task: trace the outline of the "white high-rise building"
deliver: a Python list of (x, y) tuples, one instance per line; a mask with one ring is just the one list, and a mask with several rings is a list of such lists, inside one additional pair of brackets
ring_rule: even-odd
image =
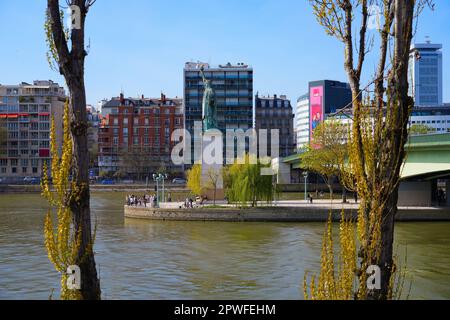
[(294, 123), (294, 129), (296, 136), (296, 142), (297, 150), (309, 144), (310, 131), (309, 128), (310, 125), (309, 120), (309, 94), (305, 94), (298, 98), (296, 106)]
[(442, 44), (434, 44), (429, 41), (425, 43), (415, 44), (411, 46), (410, 54), (409, 73), (408, 77), (409, 81), (409, 95), (415, 97), (415, 107), (428, 107), (443, 106), (443, 84), (442, 61)]

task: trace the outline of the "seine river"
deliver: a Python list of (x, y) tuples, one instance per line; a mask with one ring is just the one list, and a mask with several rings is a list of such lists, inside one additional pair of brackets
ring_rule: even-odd
[[(123, 193), (108, 193), (92, 194), (92, 210), (98, 224), (98, 231), (95, 251), (101, 282), (103, 299), (303, 299), (302, 281), (305, 271), (318, 270), (324, 223), (250, 223), (142, 221), (123, 218)], [(59, 291), (59, 276), (47, 259), (42, 233), (46, 204), (38, 195), (11, 195), (1, 194), (0, 199), (0, 299), (48, 299), (54, 289), (53, 297), (57, 299)], [(395, 236), (397, 252), (403, 260), (407, 252), (407, 267), (412, 283), (410, 299), (450, 299), (450, 223), (397, 223)]]

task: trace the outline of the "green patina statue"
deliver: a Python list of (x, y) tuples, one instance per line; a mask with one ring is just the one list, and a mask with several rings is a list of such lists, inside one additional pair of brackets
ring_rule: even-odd
[(206, 131), (210, 129), (217, 129), (217, 123), (216, 119), (217, 115), (216, 109), (215, 94), (213, 89), (211, 85), (211, 81), (206, 79), (204, 72), (204, 68), (203, 65), (200, 69), (200, 73), (202, 77), (204, 86), (204, 91), (202, 105), (202, 115), (203, 131)]

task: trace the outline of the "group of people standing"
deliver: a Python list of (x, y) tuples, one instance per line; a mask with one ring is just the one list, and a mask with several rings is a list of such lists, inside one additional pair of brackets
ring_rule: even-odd
[(126, 198), (126, 202), (128, 206), (142, 206), (147, 207), (147, 204), (150, 204), (150, 207), (157, 207), (157, 199), (156, 195), (152, 195), (144, 194), (143, 196), (139, 197), (133, 194), (131, 195), (127, 195)]

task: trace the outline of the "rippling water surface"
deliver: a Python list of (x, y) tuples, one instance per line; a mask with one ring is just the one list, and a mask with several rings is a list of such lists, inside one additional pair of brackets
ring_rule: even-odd
[[(303, 299), (302, 285), (304, 272), (318, 270), (324, 223), (237, 223), (215, 222), (171, 222), (124, 219), (122, 203), (124, 198), (123, 193), (97, 193), (92, 195), (92, 211), (98, 223), (98, 231), (95, 249), (101, 281), (103, 298), (112, 299)], [(54, 297), (58, 297), (59, 277), (48, 260), (44, 246), (42, 228), (46, 205), (39, 195), (0, 195), (0, 299), (48, 299), (54, 289)], [(450, 223), (397, 223), (396, 228), (396, 247), (402, 262), (407, 252), (407, 266), (412, 282), (410, 299), (450, 299)]]

